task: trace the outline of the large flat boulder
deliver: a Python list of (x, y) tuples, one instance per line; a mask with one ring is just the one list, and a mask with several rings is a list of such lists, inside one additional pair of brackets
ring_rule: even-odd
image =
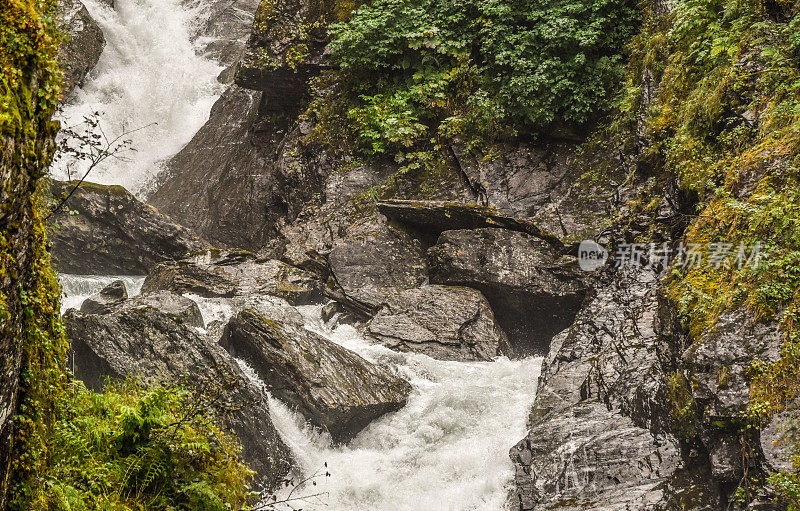
[[(152, 207), (141, 202), (120, 185), (101, 185), (83, 182), (50, 221), (54, 228), (50, 236), (53, 243), (52, 254), (56, 269), (63, 273), (93, 274), (144, 275), (160, 262), (179, 259), (191, 252), (208, 246), (190, 230), (176, 224)], [(69, 194), (78, 182), (52, 181), (51, 186), (54, 206)]]
[(342, 347), (306, 330), (259, 315), (246, 309), (233, 317), (225, 328), (220, 344), (235, 356), (247, 360), (274, 395), (300, 411), (309, 421), (328, 431), (335, 442), (347, 441), (376, 418), (404, 406), (411, 388), (407, 382)]
[(496, 322), (491, 308), (482, 293), (472, 288), (430, 285), (399, 291), (387, 298), (387, 303), (366, 326), (367, 335), (393, 349), (423, 353), (437, 359), (466, 361), (489, 360), (500, 355), (512, 355), (512, 349), (505, 334)]
[(302, 305), (319, 301), (322, 297), (322, 283), (315, 275), (276, 260), (257, 258), (253, 253), (237, 250), (208, 250), (194, 254), (184, 260), (160, 264), (147, 277), (142, 287), (142, 293), (157, 291), (171, 291), (177, 293), (193, 293), (203, 297), (225, 297), (259, 295), (265, 294), (280, 297), (295, 305)]
[(491, 304), (497, 319), (512, 343), (517, 355), (536, 353), (545, 354), (554, 335), (570, 325), (579, 309), (586, 293), (585, 276), (574, 259), (561, 256), (547, 241), (523, 232), (494, 228), (482, 228), (471, 230), (444, 231), (440, 236), (437, 243), (427, 251), (431, 283), (466, 286), (480, 290)]
[(266, 397), (258, 387), (247, 379), (233, 358), (216, 343), (205, 340), (181, 320), (151, 307), (124, 308), (106, 315), (83, 314), (73, 309), (64, 314), (64, 321), (73, 351), (74, 373), (91, 389), (100, 390), (107, 378), (116, 379), (134, 377), (146, 384), (190, 380), (233, 381), (235, 386), (219, 404), (218, 413), (243, 445), (242, 457), (256, 473), (256, 482), (262, 487), (273, 487), (289, 470), (292, 464), (289, 451), (280, 438), (271, 421)]

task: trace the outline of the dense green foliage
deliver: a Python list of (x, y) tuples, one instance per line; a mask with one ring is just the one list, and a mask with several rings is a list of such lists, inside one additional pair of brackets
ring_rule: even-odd
[[(738, 419), (743, 428), (759, 428), (800, 394), (800, 187), (800, 19), (793, 3), (755, 0), (683, 0), (669, 16), (649, 16), (643, 32), (634, 39), (630, 81), (623, 105), (640, 105), (644, 92), (635, 77), (650, 75), (659, 92), (646, 115), (647, 137), (652, 141), (645, 158), (676, 179), (681, 189), (696, 195), (699, 202), (683, 241), (702, 247), (706, 258), (711, 247), (760, 244), (760, 257), (749, 264), (707, 264), (675, 268), (668, 284), (671, 298), (675, 300), (695, 342), (701, 342), (723, 314), (746, 309), (752, 321), (777, 322), (784, 339), (783, 355), (778, 362), (756, 361), (750, 371), (750, 402), (748, 412)], [(783, 498), (799, 507), (800, 476), (796, 473), (776, 474), (769, 480)], [(736, 497), (747, 500), (760, 482), (743, 481)]]
[(107, 387), (103, 393), (93, 393), (77, 382), (59, 399), (55, 413), (57, 422), (48, 441), (49, 464), (17, 487), (12, 509), (27, 510), (142, 510), (146, 509), (220, 511), (242, 508), (247, 497), (245, 482), (250, 476), (249, 470), (237, 460), (238, 448), (233, 440), (217, 428), (204, 410), (207, 402), (183, 387), (145, 389), (130, 381)]
[(341, 67), (346, 115), (362, 149), (371, 154), (401, 149), (442, 134), (484, 141), (501, 134), (511, 134), (521, 129), (533, 133), (558, 129), (565, 133), (588, 124), (609, 108), (623, 76), (622, 50), (633, 32), (638, 13), (632, 0), (540, 0), (522, 2), (518, 0), (375, 0), (355, 10), (348, 21), (332, 26), (332, 53)]

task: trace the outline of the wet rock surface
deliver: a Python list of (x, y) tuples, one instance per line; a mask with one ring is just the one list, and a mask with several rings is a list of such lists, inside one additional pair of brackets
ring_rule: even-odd
[(66, 96), (76, 87), (82, 84), (87, 75), (97, 63), (105, 45), (105, 39), (101, 29), (80, 0), (59, 0), (58, 21), (59, 29), (67, 34), (67, 40), (60, 45), (58, 56), (59, 62), (64, 74), (62, 89), (62, 93)]
[(579, 270), (576, 259), (562, 257), (550, 244), (541, 239), (522, 232), (495, 228), (443, 231), (436, 244), (427, 251), (431, 283), (467, 286), (480, 290), (487, 298), (499, 323), (511, 340), (516, 354), (545, 354), (553, 336), (571, 324), (582, 303), (587, 290), (583, 280), (586, 275)]
[(425, 259), (421, 244), (409, 235), (387, 225), (384, 219), (377, 217), (360, 222), (348, 230), (346, 235), (335, 240), (327, 257), (332, 273), (346, 295), (372, 306), (380, 305), (388, 294), (418, 286), (427, 281)]
[(403, 290), (386, 297), (387, 303), (366, 326), (367, 334), (383, 344), (396, 350), (419, 352), (438, 359), (467, 361), (472, 360), (489, 360), (500, 355), (512, 355), (512, 350), (504, 333), (497, 325), (491, 308), (483, 295), (479, 291), (464, 287), (426, 285), (418, 288)]
[(292, 464), (289, 452), (272, 424), (266, 396), (246, 378), (234, 359), (216, 343), (206, 341), (180, 319), (151, 307), (137, 308), (125, 308), (106, 315), (83, 314), (74, 310), (67, 311), (63, 318), (73, 351), (72, 359), (75, 375), (91, 389), (100, 390), (106, 378), (119, 379), (134, 377), (146, 384), (206, 380), (221, 382), (231, 381), (233, 387), (219, 404), (217, 412), (243, 445), (242, 457), (256, 473), (258, 486), (271, 487), (288, 472)]
[(375, 418), (404, 406), (411, 387), (405, 381), (374, 365), (355, 354), (310, 332), (283, 322), (278, 318), (259, 315), (252, 311), (246, 310), (231, 318), (219, 343), (234, 355), (248, 361), (274, 395), (299, 411), (314, 424), (328, 431), (335, 442), (346, 442)]
[[(54, 227), (51, 236), (54, 266), (62, 273), (127, 275), (144, 275), (160, 262), (179, 259), (191, 252), (208, 246), (190, 230), (176, 224), (151, 206), (141, 202), (119, 185), (100, 185), (84, 182), (76, 189), (63, 208), (50, 219)], [(54, 206), (70, 193), (76, 183), (53, 180), (51, 186)]]
[(674, 349), (667, 341), (672, 330), (672, 318), (664, 312), (658, 292), (658, 278), (651, 271), (632, 271), (620, 274), (613, 272), (598, 278), (598, 289), (588, 306), (579, 313), (574, 324), (554, 338), (544, 364), (526, 438), (510, 451), (516, 468), (516, 490), (511, 501), (515, 509), (641, 509), (717, 509), (722, 501), (718, 489), (711, 480), (708, 459), (695, 459), (690, 467), (683, 464), (681, 442), (672, 434), (665, 378)]
[(320, 301), (323, 295), (322, 284), (314, 275), (277, 260), (258, 259), (254, 254), (244, 251), (226, 251), (213, 250), (199, 252), (184, 260), (159, 265), (145, 280), (142, 289), (143, 293), (161, 290), (166, 290), (178, 293), (192, 293), (204, 297), (230, 297), (237, 296), (270, 295), (282, 298), (295, 305), (302, 305)]
[(121, 309), (151, 307), (176, 318), (190, 326), (198, 328), (204, 328), (204, 321), (198, 306), (193, 300), (168, 291), (158, 291), (145, 293), (129, 298), (123, 281), (115, 281), (95, 295), (88, 298), (81, 305), (80, 312), (84, 314), (108, 314)]

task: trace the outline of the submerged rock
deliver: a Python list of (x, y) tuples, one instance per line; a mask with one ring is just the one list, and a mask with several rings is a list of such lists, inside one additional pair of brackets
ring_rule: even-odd
[(180, 261), (161, 264), (147, 276), (142, 288), (143, 293), (159, 290), (167, 290), (179, 293), (192, 293), (205, 297), (225, 297), (259, 295), (264, 294), (280, 297), (295, 305), (302, 305), (319, 301), (322, 297), (322, 283), (314, 275), (277, 260), (261, 260), (251, 253), (244, 251), (211, 250), (197, 253), (186, 259)]
[(445, 231), (428, 251), (431, 283), (467, 286), (480, 290), (487, 298), (499, 323), (509, 337), (517, 355), (536, 353), (545, 354), (554, 335), (570, 325), (579, 309), (586, 292), (583, 276), (574, 259), (564, 258), (548, 243), (539, 238), (522, 232), (491, 228), (481, 228), (473, 230)]
[(466, 361), (475, 360), (489, 360), (500, 355), (512, 355), (512, 350), (504, 333), (496, 323), (493, 312), (485, 298), (478, 290), (463, 287), (427, 285), (419, 288), (403, 290), (387, 297), (387, 305), (367, 324), (366, 331), (368, 335), (392, 349), (423, 353), (437, 359)]
[[(174, 223), (154, 208), (139, 201), (123, 187), (116, 185), (101, 185), (84, 182), (75, 191), (61, 210), (52, 217), (51, 222), (55, 227), (51, 235), (54, 265), (61, 273), (136, 275), (145, 274), (160, 262), (182, 258), (190, 252), (204, 248), (206, 244), (189, 230)], [(77, 182), (64, 182), (53, 180), (51, 186), (54, 201), (53, 206), (70, 193)]]
[(266, 397), (257, 386), (250, 382), (230, 355), (217, 344), (203, 339), (182, 321), (151, 307), (121, 309), (105, 315), (83, 314), (72, 309), (64, 315), (64, 322), (73, 350), (72, 358), (75, 375), (93, 390), (101, 390), (106, 378), (119, 379), (134, 377), (146, 384), (205, 380), (220, 382), (232, 380), (235, 386), (218, 405), (218, 413), (243, 445), (242, 458), (256, 473), (256, 482), (262, 487), (272, 487), (288, 472), (292, 464), (289, 451), (280, 438), (271, 421)]
[(404, 406), (411, 388), (405, 381), (355, 354), (311, 332), (261, 316), (250, 310), (246, 310), (231, 318), (219, 343), (234, 355), (248, 361), (274, 395), (294, 407), (314, 424), (328, 431), (335, 442), (346, 442), (373, 420), (388, 412), (394, 411)]
[(64, 73), (62, 92), (66, 97), (75, 87), (82, 85), (84, 79), (97, 63), (105, 45), (105, 39), (101, 29), (80, 0), (59, 0), (58, 25), (60, 30), (67, 34), (67, 39), (59, 46), (58, 59), (59, 63)]

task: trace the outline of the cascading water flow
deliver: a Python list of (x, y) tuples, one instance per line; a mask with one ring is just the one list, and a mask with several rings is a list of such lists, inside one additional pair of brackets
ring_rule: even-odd
[[(343, 324), (331, 327), (321, 319), (321, 306), (306, 306), (297, 308), (306, 320), (306, 328), (358, 354), (371, 362), (391, 369), (411, 383), (413, 390), (405, 407), (372, 423), (346, 446), (332, 446), (330, 436), (307, 424), (304, 418), (273, 397), (270, 401), (273, 422), (301, 466), (302, 472), (296, 479), (309, 479), (304, 485), (286, 490), (277, 496), (278, 500), (291, 496), (290, 509), (345, 511), (479, 510), (496, 511), (504, 509), (514, 469), (507, 452), (525, 433), (527, 417), (534, 398), (542, 359), (534, 357), (520, 360), (499, 359), (493, 362), (452, 362), (436, 360), (421, 354), (395, 352), (383, 346), (368, 343), (353, 326)], [(190, 297), (198, 301), (203, 315), (209, 320), (226, 320), (237, 310), (230, 300)], [(257, 384), (261, 383), (254, 371), (240, 360), (243, 371)]]
[[(120, 184), (141, 198), (146, 195), (155, 178), (162, 169), (161, 162), (179, 151), (207, 120), (211, 107), (222, 91), (216, 79), (221, 69), (216, 63), (198, 54), (195, 28), (203, 20), (204, 4), (174, 0), (115, 0), (113, 8), (101, 0), (84, 0), (84, 4), (101, 27), (106, 39), (106, 46), (97, 65), (82, 88), (78, 89), (58, 117), (65, 126), (79, 126), (84, 117), (99, 111), (101, 132), (110, 139), (137, 129), (123, 138), (130, 139), (133, 151), (120, 153), (123, 159), (109, 158), (91, 172), (87, 180), (104, 184)], [(82, 176), (89, 164), (62, 159), (51, 171), (56, 179), (74, 179)]]

